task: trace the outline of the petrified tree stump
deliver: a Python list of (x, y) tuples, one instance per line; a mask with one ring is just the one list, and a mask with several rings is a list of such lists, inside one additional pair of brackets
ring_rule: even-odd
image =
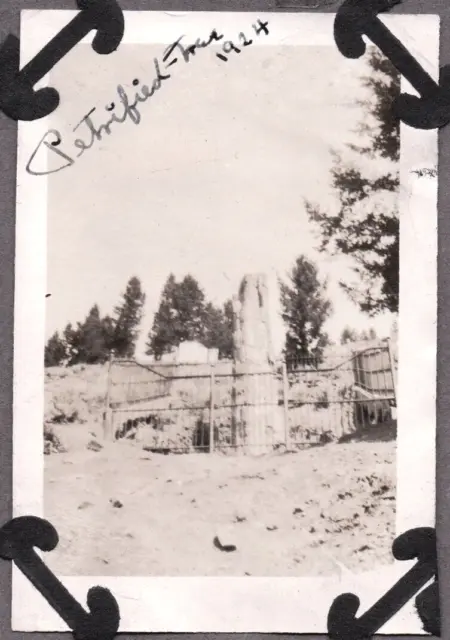
[(276, 445), (285, 442), (283, 418), (284, 413), (278, 402), (278, 383), (275, 367), (270, 323), (267, 278), (264, 274), (250, 274), (243, 278), (238, 295), (233, 298), (234, 322), (234, 375), (233, 402), (235, 406), (232, 433), (232, 443), (243, 448), (246, 453), (264, 453), (270, 450)]

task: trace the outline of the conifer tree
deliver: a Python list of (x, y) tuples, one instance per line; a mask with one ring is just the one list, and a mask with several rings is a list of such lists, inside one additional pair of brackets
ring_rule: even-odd
[(356, 330), (352, 329), (349, 327), (345, 327), (341, 333), (340, 342), (341, 346), (352, 342), (356, 342), (358, 338), (358, 335)]
[(82, 357), (81, 350), (81, 324), (77, 322), (77, 326), (75, 329), (70, 322), (65, 328), (63, 332), (63, 338), (66, 350), (66, 356), (68, 361), (68, 365), (71, 366), (80, 362), (80, 358)]
[(80, 327), (80, 348), (77, 361), (89, 364), (93, 364), (102, 363), (106, 361), (108, 357), (108, 352), (105, 340), (104, 328), (98, 305), (94, 305), (89, 312), (84, 322)]
[(299, 359), (312, 357), (320, 359), (324, 349), (329, 343), (329, 338), (323, 328), (325, 322), (332, 310), (331, 302), (326, 298), (326, 283), (320, 281), (316, 265), (304, 256), (299, 256), (288, 276), (288, 283), (280, 281), (282, 316), (287, 328), (285, 348), (285, 356), (288, 364), (294, 362)]
[(160, 359), (163, 354), (171, 351), (171, 349), (179, 344), (174, 307), (175, 291), (177, 285), (174, 274), (170, 274), (165, 284), (161, 295), (159, 307), (154, 317), (152, 328), (149, 334), (146, 353), (154, 355), (156, 359)]
[(116, 306), (114, 310), (114, 333), (112, 339), (111, 346), (116, 356), (120, 358), (129, 358), (133, 357), (138, 336), (139, 327), (143, 314), (143, 309), (145, 302), (145, 296), (139, 278), (134, 276), (128, 281), (122, 303)]
[(164, 286), (161, 296), (159, 307), (155, 315), (147, 346), (147, 353), (152, 354), (158, 359), (165, 353), (169, 352), (182, 342), (191, 340), (202, 341), (205, 335), (205, 296), (197, 280), (190, 275), (185, 276), (181, 282), (176, 281), (174, 274), (170, 274)]
[(218, 349), (218, 354), (220, 359), (231, 358), (233, 353), (232, 314), (230, 319), (230, 309), (231, 301), (227, 301), (223, 306), (223, 308), (215, 307), (212, 303), (208, 303), (205, 308), (205, 331), (202, 343), (208, 348), (214, 348)]
[(361, 79), (366, 90), (366, 97), (358, 103), (365, 109), (365, 116), (357, 130), (361, 144), (348, 144), (342, 149), (332, 150), (333, 164), (331, 175), (332, 187), (338, 198), (338, 205), (335, 211), (325, 209), (319, 204), (306, 201), (306, 210), (317, 231), (320, 241), (319, 250), (332, 255), (344, 255), (352, 260), (354, 277), (341, 281), (341, 287), (363, 312), (373, 315), (383, 312), (398, 312), (399, 290), (399, 213), (398, 204), (400, 140), (400, 123), (393, 113), (392, 104), (400, 89), (400, 76), (390, 61), (377, 49), (372, 48), (368, 55), (368, 75)]
[(64, 342), (57, 331), (49, 338), (45, 347), (44, 359), (44, 363), (45, 367), (58, 366), (62, 364), (66, 356), (66, 350)]
[(233, 340), (234, 314), (232, 300), (228, 299), (223, 305), (224, 327), (224, 338), (222, 342), (221, 353), (221, 357), (230, 359), (233, 358), (234, 345)]
[(347, 327), (342, 331), (340, 341), (341, 345), (347, 344), (352, 342), (363, 341), (371, 341), (377, 339), (377, 333), (372, 326), (368, 331), (364, 330), (359, 333), (354, 329)]
[(105, 346), (106, 351), (109, 357), (114, 351), (114, 341), (115, 325), (114, 321), (112, 317), (108, 315), (101, 319), (103, 338)]

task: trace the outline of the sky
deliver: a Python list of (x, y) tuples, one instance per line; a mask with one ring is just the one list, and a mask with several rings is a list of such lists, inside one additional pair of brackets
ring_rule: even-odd
[[(352, 133), (363, 115), (355, 100), (361, 96), (360, 73), (366, 69), (364, 60), (350, 63), (333, 47), (256, 46), (244, 49), (239, 57), (223, 64), (209, 49), (174, 70), (172, 78), (140, 108), (142, 120), (138, 126), (129, 121), (114, 128), (112, 133), (83, 154), (73, 165), (48, 177), (48, 291), (46, 323), (47, 337), (70, 322), (82, 321), (96, 302), (102, 314), (111, 313), (131, 275), (140, 277), (147, 298), (138, 351), (143, 348), (164, 283), (172, 271), (179, 280), (188, 272), (198, 279), (209, 301), (220, 304), (237, 292), (242, 276), (247, 273), (268, 273), (275, 347), (281, 349), (285, 331), (279, 316), (277, 278), (283, 278), (301, 253), (316, 261), (322, 278), (328, 278), (327, 294), (335, 308), (325, 327), (334, 341), (347, 324), (360, 330), (374, 326), (381, 336), (389, 333), (392, 317), (369, 318), (358, 310), (337, 283), (348, 274), (349, 263), (316, 253), (317, 240), (303, 204), (306, 197), (326, 208), (336, 207), (336, 197), (330, 189), (331, 148), (339, 148), (352, 139)], [(94, 54), (88, 45), (81, 45), (52, 71), (50, 81), (61, 90), (62, 102), (50, 124), (61, 132), (64, 144), (74, 140), (73, 129), (93, 107), (98, 107), (93, 119), (99, 124), (108, 120), (103, 107), (115, 100), (118, 83), (133, 95), (131, 81), (151, 82), (154, 77), (153, 56), (161, 56), (164, 45), (122, 45), (114, 56), (97, 57), (95, 68), (91, 63)]]

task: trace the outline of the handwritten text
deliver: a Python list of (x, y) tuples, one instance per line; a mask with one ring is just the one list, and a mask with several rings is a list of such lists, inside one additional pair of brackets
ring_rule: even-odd
[[(242, 31), (237, 36), (238, 47), (232, 40), (224, 40), (224, 35), (213, 29), (206, 39), (198, 38), (193, 44), (187, 44), (182, 36), (166, 47), (161, 56), (153, 59), (153, 68), (152, 79), (147, 85), (136, 78), (131, 83), (131, 91), (119, 84), (116, 91), (116, 98), (103, 108), (109, 116), (106, 122), (98, 123), (96, 106), (89, 110), (73, 128), (73, 133), (76, 137), (69, 143), (57, 129), (49, 129), (40, 140), (33, 152), (26, 166), (26, 172), (36, 176), (57, 173), (71, 166), (105, 136), (111, 135), (115, 127), (129, 121), (138, 126), (142, 119), (141, 106), (150, 99), (173, 77), (171, 72), (174, 65), (190, 63), (199, 51), (220, 43), (222, 49), (215, 55), (225, 63), (231, 53), (240, 54), (243, 48), (252, 44), (253, 40), (246, 37)], [(45, 152), (51, 152), (53, 160), (57, 160), (58, 167), (43, 171), (36, 168), (37, 158)], [(258, 20), (252, 27), (256, 38), (262, 33), (269, 36), (268, 23)]]

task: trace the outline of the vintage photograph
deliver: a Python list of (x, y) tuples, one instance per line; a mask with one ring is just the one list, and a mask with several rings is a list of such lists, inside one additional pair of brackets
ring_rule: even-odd
[[(18, 165), (26, 186), (35, 185), (45, 206), (37, 216), (40, 282), (34, 363), (41, 357), (40, 394), (33, 423), (40, 426), (41, 515), (56, 527), (61, 542), (44, 560), (57, 576), (128, 578), (288, 578), (334, 580), (390, 568), (406, 481), (398, 464), (418, 442), (408, 441), (406, 403), (414, 392), (401, 372), (426, 350), (433, 352), (435, 309), (431, 308), (425, 321), (408, 320), (421, 305), (420, 288), (408, 279), (411, 231), (403, 217), (414, 214), (414, 196), (428, 199), (429, 271), (434, 275), (433, 198), (437, 160), (435, 133), (409, 130), (393, 116), (392, 103), (405, 87), (397, 70), (378, 48), (369, 45), (363, 58), (349, 61), (340, 54), (332, 39), (332, 16), (313, 16), (317, 35), (293, 36), (283, 16), (243, 14), (188, 19), (158, 14), (162, 27), (144, 42), (129, 35), (114, 56), (99, 57), (83, 42), (51, 71), (46, 84), (61, 91), (61, 106), (43, 122), (23, 124)], [(423, 16), (431, 47), (423, 52), (437, 65), (437, 23)], [(434, 414), (421, 428), (433, 450)], [(415, 36), (416, 24), (398, 17), (399, 28)], [(298, 14), (298, 32), (308, 18)], [(297, 631), (322, 631), (308, 626)]]

